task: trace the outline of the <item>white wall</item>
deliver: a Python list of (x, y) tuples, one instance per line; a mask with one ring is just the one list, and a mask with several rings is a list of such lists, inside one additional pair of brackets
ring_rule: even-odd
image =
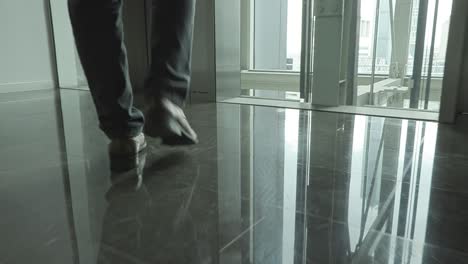
[(275, 70), (282, 70), (286, 69), (287, 43), (287, 1), (283, 0), (255, 0), (254, 17), (255, 36), (254, 41), (254, 66), (256, 69)]
[(0, 92), (23, 91), (28, 90), (49, 89), (55, 87), (54, 74), (54, 67), (48, 7), (47, 0), (0, 0)]

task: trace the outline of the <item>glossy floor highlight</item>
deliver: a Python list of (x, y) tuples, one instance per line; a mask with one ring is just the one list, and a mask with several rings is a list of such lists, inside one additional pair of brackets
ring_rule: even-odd
[(73, 264), (220, 263), (290, 264), (309, 263), (375, 263), (398, 264), (468, 263), (468, 120), (463, 120), (456, 126), (417, 121), (228, 104), (205, 104), (188, 106), (187, 115), (201, 140), (197, 146), (171, 148), (159, 145), (158, 140), (150, 139), (148, 150), (131, 159), (112, 159), (106, 154), (108, 141), (98, 129), (96, 117), (89, 93), (81, 91), (62, 90), (60, 96), (52, 92), (21, 93), (0, 99), (0, 116), (2, 121), (0, 149), (0, 264), (47, 263)]

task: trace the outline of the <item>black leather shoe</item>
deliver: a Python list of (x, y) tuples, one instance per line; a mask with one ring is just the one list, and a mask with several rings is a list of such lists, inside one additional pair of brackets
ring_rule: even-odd
[(147, 107), (146, 115), (145, 134), (151, 137), (159, 137), (162, 139), (162, 143), (168, 145), (190, 145), (198, 143), (198, 137), (194, 130), (191, 127), (182, 109), (167, 99), (163, 99), (158, 103), (153, 102)]

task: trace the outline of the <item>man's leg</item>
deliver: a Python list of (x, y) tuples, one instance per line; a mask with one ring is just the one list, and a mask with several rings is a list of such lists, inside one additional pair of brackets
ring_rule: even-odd
[(191, 62), (195, 8), (195, 0), (153, 0), (152, 16), (151, 64), (146, 83), (147, 102), (149, 101), (150, 109), (147, 113), (147, 120), (146, 133), (151, 136), (159, 136), (163, 139), (163, 143), (173, 145), (198, 143), (197, 136), (188, 123), (181, 108), (186, 100), (189, 90), (191, 75)]
[(166, 97), (178, 105), (182, 105), (188, 94), (191, 75), (191, 59), (193, 36), (193, 32), (195, 9), (195, 0), (153, 0), (152, 20), (151, 65), (149, 74), (147, 80), (147, 94), (154, 97)]
[(122, 7), (122, 0), (69, 0), (69, 10), (74, 34), (79, 55), (97, 111), (101, 128), (110, 139), (120, 139), (131, 138), (141, 134), (144, 123), (143, 114), (133, 106), (133, 95), (129, 77), (126, 50), (123, 40)]

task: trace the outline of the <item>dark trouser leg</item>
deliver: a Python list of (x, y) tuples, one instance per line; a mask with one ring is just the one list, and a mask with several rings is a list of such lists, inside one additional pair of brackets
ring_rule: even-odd
[(158, 99), (165, 97), (179, 105), (183, 104), (188, 94), (189, 90), (191, 70), (191, 57), (193, 37), (193, 30), (195, 10), (195, 0), (153, 0), (152, 21), (151, 67), (146, 82), (146, 92), (149, 97)]
[(69, 0), (69, 10), (79, 56), (86, 76), (97, 111), (101, 127), (108, 137), (113, 138), (131, 137), (139, 134), (142, 130), (144, 122), (143, 114), (133, 106), (133, 95), (129, 77), (126, 50), (123, 40), (122, 7), (122, 0)]

